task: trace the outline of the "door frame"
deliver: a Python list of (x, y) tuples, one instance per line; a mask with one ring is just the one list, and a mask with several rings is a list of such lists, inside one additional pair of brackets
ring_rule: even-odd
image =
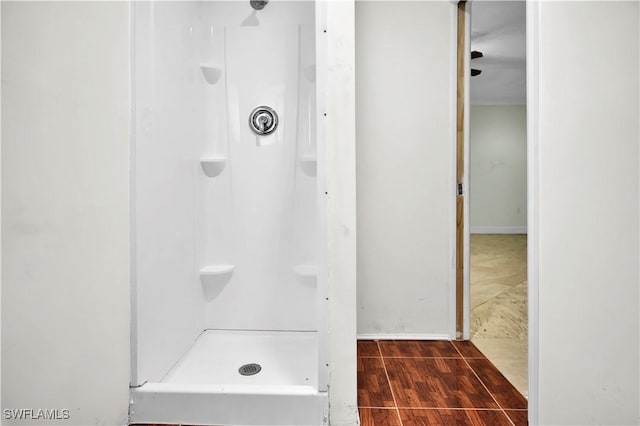
[(454, 163), (455, 185), (454, 191), (456, 196), (455, 207), (455, 235), (454, 239), (455, 255), (455, 315), (454, 319), (456, 339), (469, 340), (470, 336), (470, 243), (469, 220), (469, 199), (468, 195), (469, 181), (468, 165), (469, 161), (469, 127), (470, 95), (468, 90), (470, 82), (470, 49), (471, 17), (472, 1), (459, 0), (456, 6), (456, 45), (455, 124), (455, 150)]
[(527, 131), (527, 219), (528, 235), (527, 239), (528, 309), (528, 411), (529, 423), (533, 425), (538, 424), (539, 394), (539, 256), (539, 155), (538, 147), (539, 115), (539, 54), (539, 1), (526, 0), (526, 65), (527, 79), (526, 83)]

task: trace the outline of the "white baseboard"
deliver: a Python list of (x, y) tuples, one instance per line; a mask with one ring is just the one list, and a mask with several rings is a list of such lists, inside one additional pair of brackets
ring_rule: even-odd
[(470, 226), (470, 234), (527, 234), (527, 226), (496, 226), (480, 227)]
[(361, 334), (357, 334), (357, 340), (452, 340), (449, 335), (445, 334), (413, 334), (405, 333), (401, 334), (389, 333), (376, 333), (374, 334), (365, 333)]

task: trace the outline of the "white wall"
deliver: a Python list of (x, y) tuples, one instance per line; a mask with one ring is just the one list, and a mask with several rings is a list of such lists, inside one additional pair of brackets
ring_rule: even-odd
[(539, 135), (538, 140), (539, 172), (539, 385), (537, 418), (541, 424), (638, 424), (640, 420), (639, 369), (639, 162), (639, 65), (640, 11), (638, 2), (539, 2)]
[[(128, 176), (129, 87), (129, 16), (127, 3), (96, 2), (60, 3), (2, 2), (2, 401), (2, 408), (69, 409), (71, 418), (58, 424), (122, 424), (127, 416), (129, 368), (129, 197)], [(23, 424), (52, 424), (56, 422), (27, 420)]]
[(469, 186), (470, 206), (470, 233), (526, 233), (527, 216), (526, 147), (526, 108), (523, 104), (509, 106), (472, 106), (470, 114), (469, 166), (470, 180)]
[(357, 176), (358, 243), (358, 335), (421, 335), (425, 337), (446, 337), (451, 331), (450, 287), (453, 278), (452, 261), (452, 220), (455, 216), (453, 169), (454, 143), (451, 132), (454, 125), (452, 85), (455, 81), (455, 71), (452, 12), (456, 6), (449, 2), (357, 2), (356, 8)]

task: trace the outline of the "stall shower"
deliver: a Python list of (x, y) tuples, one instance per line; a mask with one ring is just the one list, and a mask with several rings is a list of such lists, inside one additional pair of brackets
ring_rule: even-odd
[(131, 165), (133, 291), (132, 368), (130, 417), (133, 423), (158, 423), (236, 425), (316, 425), (326, 423), (328, 415), (325, 238), (324, 143), (318, 117), (322, 117), (322, 46), (323, 8), (314, 1), (246, 1), (170, 2), (136, 2), (132, 5), (134, 126)]

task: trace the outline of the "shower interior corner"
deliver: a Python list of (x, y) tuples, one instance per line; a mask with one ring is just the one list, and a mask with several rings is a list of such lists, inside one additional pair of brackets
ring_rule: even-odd
[(132, 6), (134, 50), (133, 67), (132, 216), (132, 366), (130, 419), (132, 423), (159, 423), (235, 425), (326, 425), (328, 415), (326, 299), (323, 179), (323, 142), (317, 127), (317, 54), (316, 29), (321, 2), (272, 0), (256, 8), (248, 1), (208, 2), (137, 2)]

